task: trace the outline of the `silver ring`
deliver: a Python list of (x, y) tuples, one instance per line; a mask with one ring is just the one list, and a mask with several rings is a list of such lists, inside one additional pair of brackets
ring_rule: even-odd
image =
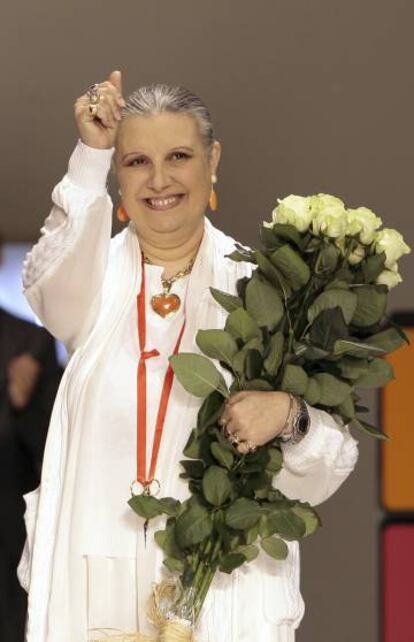
[(98, 83), (93, 83), (88, 89), (86, 93), (89, 99), (91, 105), (95, 105), (98, 104), (100, 100), (99, 85)]

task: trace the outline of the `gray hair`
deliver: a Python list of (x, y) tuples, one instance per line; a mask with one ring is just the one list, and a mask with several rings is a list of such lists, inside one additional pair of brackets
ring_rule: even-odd
[(123, 116), (142, 115), (151, 115), (163, 112), (184, 113), (191, 115), (197, 123), (206, 148), (210, 151), (214, 141), (214, 134), (212, 122), (210, 114), (206, 106), (198, 96), (194, 94), (184, 87), (180, 86), (171, 86), (164, 84), (158, 83), (140, 87), (128, 96), (123, 111)]

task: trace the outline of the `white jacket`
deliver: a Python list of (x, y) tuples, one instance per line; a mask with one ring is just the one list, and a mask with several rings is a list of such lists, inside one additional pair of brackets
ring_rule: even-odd
[[(34, 311), (51, 333), (63, 341), (72, 355), (57, 395), (47, 442), (40, 490), (27, 495), (26, 525), (28, 537), (19, 570), (20, 581), (29, 590), (27, 642), (79, 642), (68, 640), (63, 617), (61, 630), (47, 631), (51, 577), (67, 554), (66, 527), (70, 524), (70, 508), (76, 481), (76, 463), (82, 447), (82, 419), (89, 403), (97, 403), (88, 392), (88, 381), (98, 376), (94, 367), (109, 341), (114, 341), (116, 327), (125, 314), (140, 278), (140, 250), (132, 225), (111, 240), (112, 203), (106, 191), (106, 183), (112, 151), (93, 150), (79, 143), (70, 160), (68, 173), (53, 191), (54, 206), (42, 230), (42, 235), (25, 262), (24, 277), (25, 293)], [(200, 623), (199, 642), (252, 642), (256, 633), (261, 642), (292, 642), (304, 611), (299, 585), (299, 547), (297, 542), (289, 542), (289, 556), (285, 562), (275, 562), (264, 555), (231, 575), (217, 574)], [(276, 479), (277, 487), (288, 496), (317, 504), (331, 496), (354, 468), (357, 458), (357, 444), (346, 427), (341, 427), (325, 412), (310, 407), (311, 427), (308, 435), (297, 445), (284, 445), (284, 468)], [(186, 328), (181, 347), (181, 351), (196, 351), (195, 334), (199, 328), (224, 327), (225, 313), (209, 294), (210, 285), (234, 293), (236, 280), (250, 273), (250, 267), (224, 257), (234, 248), (234, 241), (206, 222), (205, 235), (190, 277), (186, 302)], [(190, 395), (175, 380), (165, 426), (159, 464), (163, 494), (183, 499), (188, 495), (187, 483), (179, 478), (179, 462), (188, 435), (178, 438), (173, 428), (179, 422), (190, 430), (195, 424), (199, 401)], [(151, 554), (139, 560), (140, 573), (147, 588), (157, 578), (162, 562), (162, 551), (153, 546)], [(143, 599), (138, 608), (141, 622), (145, 621), (145, 603)], [(152, 542), (151, 528), (147, 542)]]

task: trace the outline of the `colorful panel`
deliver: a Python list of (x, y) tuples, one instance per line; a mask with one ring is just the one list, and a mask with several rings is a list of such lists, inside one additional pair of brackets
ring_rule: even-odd
[(410, 337), (411, 344), (403, 347), (389, 357), (389, 361), (393, 365), (396, 378), (385, 387), (381, 394), (381, 421), (383, 430), (390, 438), (389, 442), (384, 442), (382, 446), (382, 463), (381, 496), (384, 509), (390, 512), (409, 512), (414, 511), (414, 482), (413, 478), (414, 462), (414, 323), (404, 329)]
[(382, 610), (381, 614), (382, 624), (382, 642), (409, 642), (414, 640), (413, 610), (414, 596), (414, 521), (403, 523), (390, 523), (383, 528), (381, 541), (382, 555)]

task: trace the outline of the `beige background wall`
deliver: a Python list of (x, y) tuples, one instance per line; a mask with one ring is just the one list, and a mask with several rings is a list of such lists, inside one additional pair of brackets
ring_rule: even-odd
[[(246, 242), (254, 243), (259, 222), (268, 216), (277, 198), (292, 192), (303, 194), (325, 190), (343, 196), (349, 204), (370, 206), (392, 226), (398, 226), (412, 245), (414, 239), (412, 202), (413, 146), (413, 35), (414, 6), (411, 0), (174, 0), (112, 0), (37, 0), (33, 2), (14, 0), (2, 6), (0, 49), (2, 146), (1, 157), (1, 227), (9, 241), (34, 239), (49, 207), (49, 191), (65, 170), (66, 161), (77, 137), (72, 119), (72, 103), (93, 81), (101, 81), (112, 68), (122, 69), (127, 93), (140, 84), (156, 81), (185, 84), (200, 94), (210, 106), (224, 150), (218, 185), (220, 212), (215, 219), (219, 226)], [(303, 546), (303, 588), (308, 613), (298, 637), (299, 642), (376, 642), (377, 638), (377, 529), (378, 525), (376, 447), (366, 436), (361, 436), (361, 457), (356, 474), (321, 510), (325, 528)], [(404, 261), (405, 282), (392, 297), (392, 307), (413, 307), (412, 283), (414, 256)], [(375, 399), (371, 400), (375, 419)]]

